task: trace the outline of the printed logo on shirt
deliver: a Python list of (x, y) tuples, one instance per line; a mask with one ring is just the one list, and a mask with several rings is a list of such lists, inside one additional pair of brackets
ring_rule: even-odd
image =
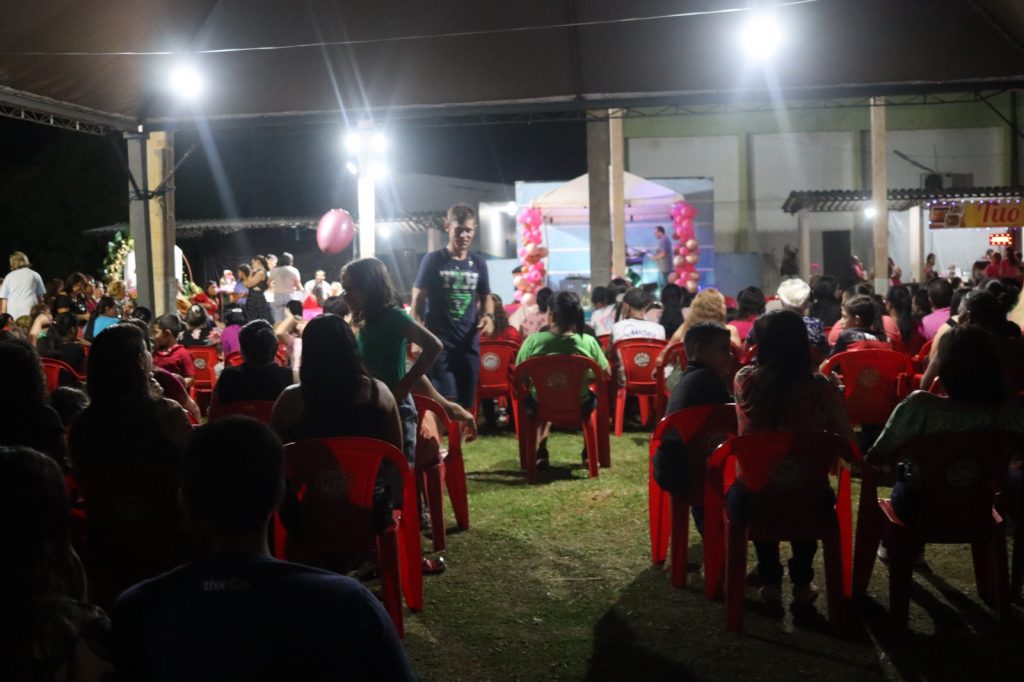
[(220, 580), (210, 579), (203, 582), (202, 587), (203, 591), (208, 592), (239, 591), (251, 589), (251, 583), (247, 580), (239, 578), (230, 578), (226, 580)]
[(439, 271), (446, 301), (448, 314), (454, 319), (463, 319), (470, 308), (479, 283), (479, 273), (475, 271), (452, 269), (443, 269)]

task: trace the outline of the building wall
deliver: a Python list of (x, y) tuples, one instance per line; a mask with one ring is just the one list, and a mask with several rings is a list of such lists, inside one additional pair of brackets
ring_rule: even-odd
[[(714, 242), (720, 252), (756, 251), (764, 256), (764, 285), (772, 285), (784, 245), (798, 243), (797, 220), (780, 209), (791, 190), (870, 188), (869, 109), (859, 108), (795, 109), (749, 113), (725, 113), (627, 118), (625, 124), (628, 171), (647, 177), (708, 177), (714, 180), (715, 215)], [(972, 173), (974, 186), (1001, 185), (1010, 183), (1011, 146), (1016, 140), (1006, 123), (984, 103), (889, 106), (887, 112), (888, 183), (890, 188), (921, 187), (923, 170), (894, 154), (896, 150), (941, 173)], [(871, 225), (863, 216), (851, 214), (812, 214), (811, 263), (821, 263), (821, 231), (851, 230), (853, 251), (868, 265), (873, 258)], [(991, 102), (1004, 115), (1009, 115), (1009, 95), (992, 98)]]

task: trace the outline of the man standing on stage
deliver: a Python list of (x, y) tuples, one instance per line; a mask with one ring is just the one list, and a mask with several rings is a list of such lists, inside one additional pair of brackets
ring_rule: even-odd
[(477, 212), (469, 205), (460, 203), (451, 207), (447, 213), (446, 230), (449, 236), (448, 246), (428, 254), (422, 260), (412, 291), (412, 305), (414, 318), (423, 324), (442, 341), (444, 347), (431, 369), (430, 378), (438, 393), (471, 410), (475, 403), (476, 384), (479, 371), (479, 330), (489, 335), (494, 329), (493, 305), (489, 298), (489, 279), (486, 261), (477, 253), (469, 251), (477, 226)]
[(658, 283), (659, 289), (664, 287), (668, 282), (668, 275), (672, 269), (672, 254), (673, 250), (671, 241), (666, 235), (665, 228), (659, 225), (655, 229), (655, 235), (658, 241), (658, 249), (651, 257), (657, 262), (658, 268)]

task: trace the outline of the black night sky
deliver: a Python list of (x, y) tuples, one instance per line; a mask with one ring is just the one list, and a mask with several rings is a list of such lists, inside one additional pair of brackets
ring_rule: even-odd
[[(88, 228), (127, 220), (127, 179), (121, 159), (125, 147), (116, 134), (107, 139), (14, 120), (0, 119), (0, 254), (16, 249), (27, 251), (44, 278), (62, 276), (75, 269), (93, 273), (101, 267), (103, 242), (80, 234)], [(176, 182), (176, 211), (179, 219), (238, 216), (313, 215), (331, 205), (355, 206), (355, 183), (343, 167), (345, 156), (341, 149), (341, 127), (323, 126), (296, 128), (239, 128), (214, 132), (215, 154), (201, 143), (180, 168)], [(390, 129), (389, 165), (393, 174), (424, 173), (509, 183), (519, 180), (555, 180), (572, 178), (586, 171), (585, 123), (579, 122), (545, 122), (529, 124), (479, 125), (432, 127), (408, 125)], [(200, 138), (195, 132), (178, 132), (175, 142), (179, 158)], [(218, 187), (214, 170), (218, 157), (227, 181)], [(230, 200), (223, 196), (227, 186)]]

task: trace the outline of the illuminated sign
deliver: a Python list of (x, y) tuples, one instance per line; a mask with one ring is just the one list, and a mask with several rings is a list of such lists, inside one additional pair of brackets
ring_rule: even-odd
[(1024, 206), (1019, 199), (1001, 199), (960, 202), (956, 201), (940, 201), (929, 204), (929, 229), (966, 228), (1004, 228), (1024, 226)]
[(1011, 246), (1013, 239), (1011, 233), (993, 233), (989, 235), (989, 244), (992, 246)]

